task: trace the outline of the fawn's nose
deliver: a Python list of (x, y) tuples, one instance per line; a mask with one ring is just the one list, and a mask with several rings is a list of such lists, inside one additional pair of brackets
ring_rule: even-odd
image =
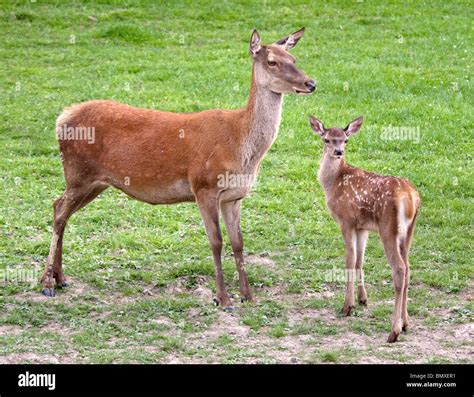
[(306, 82), (305, 85), (309, 90), (311, 92), (313, 92), (316, 88), (316, 82), (314, 80), (310, 80)]
[(342, 151), (344, 150), (337, 149), (335, 151), (334, 149), (334, 154), (337, 156), (342, 156), (344, 152)]

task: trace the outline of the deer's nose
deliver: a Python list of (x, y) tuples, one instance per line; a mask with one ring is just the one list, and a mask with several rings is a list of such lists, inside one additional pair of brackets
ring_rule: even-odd
[(316, 86), (316, 82), (314, 80), (310, 80), (306, 82), (305, 85), (309, 90), (311, 92), (313, 92), (315, 90)]
[(344, 152), (342, 151), (344, 150), (337, 149), (335, 151), (334, 149), (334, 154), (337, 156), (342, 156)]

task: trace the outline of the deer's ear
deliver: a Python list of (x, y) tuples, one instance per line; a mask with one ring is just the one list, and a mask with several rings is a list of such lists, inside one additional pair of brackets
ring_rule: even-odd
[(361, 116), (359, 117), (348, 124), (344, 130), (346, 134), (348, 137), (358, 132), (362, 124), (363, 120), (363, 116)]
[(296, 45), (299, 40), (303, 35), (305, 31), (304, 27), (299, 30), (291, 34), (276, 42), (275, 44), (282, 46), (286, 51), (290, 50)]
[(252, 56), (256, 55), (261, 48), (260, 41), (261, 41), (260, 36), (257, 31), (258, 30), (254, 29), (250, 40), (249, 51)]
[(325, 135), (326, 131), (324, 126), (322, 122), (313, 116), (310, 116), (309, 121), (310, 121), (310, 125), (315, 134), (320, 135), (318, 136), (323, 137)]

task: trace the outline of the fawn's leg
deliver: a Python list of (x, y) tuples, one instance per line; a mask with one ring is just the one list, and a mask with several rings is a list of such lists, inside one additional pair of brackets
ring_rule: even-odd
[(399, 250), (399, 243), (398, 238), (395, 234), (394, 236), (382, 236), (382, 240), (384, 245), (384, 249), (392, 270), (392, 276), (394, 284), (395, 294), (395, 306), (392, 318), (392, 330), (387, 341), (391, 343), (397, 341), (399, 335), (402, 329), (403, 322), (402, 317), (403, 299), (407, 269), (406, 265), (401, 256)]
[(355, 228), (343, 228), (342, 231), (345, 243), (346, 279), (346, 289), (345, 300), (344, 305), (342, 309), (342, 314), (345, 316), (350, 316), (351, 311), (354, 307), (354, 273), (356, 261), (356, 253), (357, 237)]
[(409, 254), (410, 250), (415, 227), (416, 216), (415, 216), (407, 230), (407, 234), (406, 239), (402, 240), (400, 244), (400, 252), (403, 260), (406, 266), (406, 274), (404, 288), (403, 292), (402, 311), (402, 330), (406, 331), (409, 325), (409, 318), (407, 308), (408, 292), (408, 288), (410, 281), (410, 273)]
[(362, 305), (367, 305), (367, 295), (364, 282), (363, 267), (365, 252), (368, 236), (368, 230), (357, 230), (357, 247), (356, 270), (356, 274), (358, 286), (357, 293), (358, 299), (358, 303)]

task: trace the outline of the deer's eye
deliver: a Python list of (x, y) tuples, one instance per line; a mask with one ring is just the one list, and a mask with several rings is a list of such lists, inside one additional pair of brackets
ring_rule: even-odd
[(344, 142), (345, 143), (349, 142), (348, 141), (347, 138)]
[(268, 61), (268, 65), (271, 66), (276, 66), (277, 63), (274, 61)]
[(324, 139), (325, 144), (326, 143), (329, 143), (331, 141), (328, 139)]

